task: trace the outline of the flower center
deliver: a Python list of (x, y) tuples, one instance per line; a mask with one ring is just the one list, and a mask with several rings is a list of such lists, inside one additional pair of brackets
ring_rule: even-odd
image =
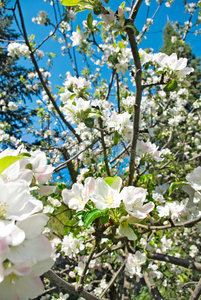
[(114, 203), (114, 201), (111, 195), (109, 195), (106, 199), (106, 203), (108, 203), (110, 205)]
[(4, 217), (2, 218), (4, 218), (7, 211), (8, 205), (7, 206), (6, 202), (2, 203), (0, 201), (0, 218)]

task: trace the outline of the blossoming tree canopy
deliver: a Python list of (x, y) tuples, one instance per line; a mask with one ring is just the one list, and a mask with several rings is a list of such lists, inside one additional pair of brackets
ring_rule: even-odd
[[(200, 255), (201, 187), (201, 155), (200, 112), (201, 102), (199, 90), (200, 84), (200, 65), (187, 42), (192, 33), (199, 39), (201, 31), (201, 3), (180, 3), (172, 1), (128, 1), (121, 3), (111, 0), (78, 0), (46, 1), (38, 0), (26, 10), (26, 3), (18, 0), (0, 3), (1, 15), (6, 19), (13, 18), (13, 25), (19, 30), (20, 36), (7, 33), (7, 23), (0, 19), (2, 27), (0, 71), (5, 70), (8, 63), (17, 66), (22, 64), (27, 71), (19, 76), (10, 75), (13, 85), (13, 92), (0, 82), (0, 104), (1, 108), (0, 135), (1, 140), (0, 169), (0, 300), (59, 299), (119, 300), (128, 299), (199, 299), (201, 288), (199, 273), (201, 269)], [(169, 24), (166, 36), (166, 53), (154, 43), (154, 25), (158, 32), (166, 15), (174, 17), (175, 11), (181, 13), (177, 22)], [(16, 117), (16, 112), (26, 110), (30, 111), (28, 124), (24, 115)], [(5, 72), (1, 75), (8, 79), (9, 72)]]

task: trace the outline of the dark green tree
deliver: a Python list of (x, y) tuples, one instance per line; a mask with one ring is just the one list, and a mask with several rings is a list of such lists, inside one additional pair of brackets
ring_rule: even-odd
[[(188, 99), (188, 103), (184, 106), (188, 113), (196, 110), (200, 110), (200, 108), (193, 107), (193, 103), (198, 99), (200, 99), (201, 93), (201, 57), (196, 57), (193, 53), (191, 45), (185, 42), (184, 38), (183, 40), (184, 32), (178, 23), (174, 24), (175, 23), (168, 22), (165, 27), (163, 31), (163, 41), (164, 43), (160, 50), (160, 51), (165, 53), (170, 56), (173, 53), (177, 53), (178, 58), (182, 57), (188, 59), (188, 67), (194, 68), (194, 71), (188, 75), (186, 79), (189, 83), (187, 88), (189, 92)], [(191, 145), (192, 149), (197, 148), (198, 145), (193, 141), (192, 137), (195, 137), (198, 131), (198, 128), (194, 128), (192, 127), (189, 131), (189, 125), (185, 121), (180, 124), (180, 134), (178, 137), (178, 132), (173, 135), (173, 138), (171, 143), (171, 147), (174, 148), (174, 144), (176, 144), (178, 140), (182, 141), (186, 144)], [(195, 160), (193, 160), (191, 164), (194, 164), (194, 168), (195, 167), (199, 166), (201, 162), (201, 158), (199, 157)], [(179, 164), (183, 160), (187, 160), (183, 158), (183, 153), (177, 157)], [(176, 36), (176, 39), (171, 38)], [(176, 150), (179, 151), (179, 148)]]
[[(175, 24), (170, 22), (168, 22), (165, 27), (163, 31), (163, 43), (164, 43), (160, 50), (162, 52), (167, 53), (165, 54), (170, 55), (173, 53), (177, 53), (178, 57), (188, 58), (188, 67), (190, 67), (194, 68), (194, 72), (190, 74), (187, 78), (190, 83), (189, 87), (190, 95), (190, 101), (194, 101), (200, 97), (201, 85), (201, 57), (196, 58), (192, 51), (192, 48), (190, 44), (185, 42), (182, 38), (182, 30), (180, 30), (179, 24)], [(176, 41), (172, 41), (172, 37), (176, 37)], [(188, 107), (188, 109), (191, 109), (191, 106), (189, 102)]]
[(27, 126), (32, 124), (32, 118), (36, 113), (34, 109), (31, 109), (29, 104), (32, 99), (31, 98), (34, 94), (38, 94), (39, 90), (28, 89), (26, 85), (31, 83), (28, 77), (28, 74), (31, 70), (18, 65), (12, 57), (8, 55), (7, 46), (9, 42), (17, 40), (19, 36), (11, 27), (12, 21), (12, 17), (3, 14), (3, 11), (0, 11), (0, 119), (1, 129), (3, 129), (5, 133), (13, 137), (17, 138), (21, 138), (25, 128), (27, 128)]

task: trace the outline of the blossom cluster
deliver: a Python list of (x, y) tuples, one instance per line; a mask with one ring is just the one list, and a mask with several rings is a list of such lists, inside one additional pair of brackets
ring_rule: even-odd
[(43, 284), (39, 276), (51, 268), (53, 261), (51, 257), (52, 251), (52, 247), (49, 241), (43, 234), (44, 227), (49, 218), (40, 212), (43, 207), (42, 202), (36, 199), (31, 192), (37, 190), (43, 194), (47, 194), (52, 191), (51, 187), (42, 185), (51, 177), (53, 169), (47, 162), (45, 154), (39, 151), (29, 153), (20, 147), (16, 150), (11, 150), (7, 149), (0, 154), (0, 161), (1, 167), (4, 166), (0, 175), (0, 187), (1, 191), (0, 204), (0, 292), (2, 300), (11, 299), (15, 299), (26, 300), (37, 296), (43, 292)]
[(9, 43), (9, 44), (7, 48), (8, 52), (8, 55), (14, 58), (15, 59), (19, 59), (21, 57), (29, 58), (30, 54), (30, 52), (28, 46), (24, 44), (20, 44), (16, 42), (13, 42)]

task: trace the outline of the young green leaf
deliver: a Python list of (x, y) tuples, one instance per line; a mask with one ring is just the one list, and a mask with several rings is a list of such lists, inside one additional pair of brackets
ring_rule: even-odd
[(114, 133), (113, 141), (114, 145), (117, 145), (121, 139), (123, 137), (117, 132)]
[(7, 168), (17, 161), (21, 159), (23, 159), (26, 157), (24, 156), (4, 156), (6, 157), (2, 157), (0, 160), (0, 174)]
[(111, 186), (113, 182), (117, 177), (117, 176), (113, 177), (109, 177), (105, 178), (105, 182), (110, 186)]
[(89, 224), (90, 224), (96, 219), (100, 217), (105, 216), (106, 212), (106, 210), (103, 210), (95, 209), (91, 211), (86, 214), (84, 221), (84, 227), (87, 228)]
[(169, 188), (169, 197), (175, 189), (179, 187), (180, 187), (185, 184), (183, 181), (179, 181), (181, 182), (175, 182), (171, 183), (171, 184)]
[(164, 87), (164, 91), (167, 92), (171, 92), (175, 91), (177, 87), (177, 83), (175, 79), (172, 80)]
[(62, 5), (67, 6), (77, 6), (78, 5), (80, 1), (78, 0), (62, 0), (61, 3)]
[(91, 12), (90, 12), (87, 17), (87, 24), (89, 29), (92, 30), (93, 28), (92, 24), (93, 26), (93, 16)]

